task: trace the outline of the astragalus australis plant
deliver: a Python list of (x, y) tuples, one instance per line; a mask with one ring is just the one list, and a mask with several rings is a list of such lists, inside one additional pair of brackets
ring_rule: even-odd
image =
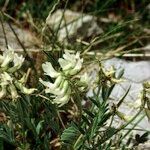
[[(134, 116), (126, 116), (118, 110), (129, 90), (125, 94), (117, 103), (110, 106), (110, 96), (113, 89), (118, 82), (122, 82), (121, 76), (122, 78), (123, 71), (117, 72), (113, 67), (109, 69), (105, 69), (97, 58), (95, 58), (95, 63), (98, 64), (98, 69), (96, 72), (96, 76), (91, 76), (89, 72), (86, 71), (86, 63), (81, 52), (75, 52), (65, 51), (61, 58), (58, 58), (57, 65), (51, 61), (47, 61), (41, 65), (45, 75), (40, 78), (38, 86), (34, 88), (26, 88), (25, 84), (26, 80), (26, 75), (22, 75), (20, 70), (25, 58), (17, 54), (9, 47), (0, 57), (1, 69), (0, 83), (1, 87), (1, 98), (0, 103), (1, 113), (3, 116), (3, 120), (0, 126), (0, 145), (2, 150), (7, 146), (7, 150), (13, 147), (18, 150), (48, 150), (53, 149), (76, 150), (81, 150), (98, 149), (102, 150), (111, 149), (126, 149), (128, 146), (122, 138), (132, 131), (124, 132), (120, 132), (136, 118), (141, 111), (141, 110)], [(116, 116), (122, 120), (121, 126), (114, 126)], [(90, 90), (92, 90), (92, 97), (85, 94)]]

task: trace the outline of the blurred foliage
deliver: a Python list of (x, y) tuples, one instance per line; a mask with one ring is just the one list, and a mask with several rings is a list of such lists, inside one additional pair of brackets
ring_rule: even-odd
[[(67, 8), (69, 8), (73, 10), (80, 11), (87, 13), (93, 13), (99, 15), (101, 15), (112, 12), (119, 13), (125, 16), (127, 14), (131, 14), (139, 11), (142, 12), (146, 9), (145, 8), (149, 3), (149, 1), (147, 0), (121, 0), (123, 1), (115, 0), (67, 0), (69, 1), (61, 0), (63, 1), (59, 1), (59, 6), (58, 4), (57, 8), (64, 8), (67, 1)], [(13, 16), (17, 16), (20, 17), (25, 11), (29, 10), (33, 18), (37, 18), (44, 19), (46, 18), (49, 12), (53, 6), (58, 0), (13, 0), (1, 0), (0, 2), (0, 6), (1, 10), (2, 8), (6, 10), (3, 10)], [(115, 9), (118, 8), (120, 9)]]

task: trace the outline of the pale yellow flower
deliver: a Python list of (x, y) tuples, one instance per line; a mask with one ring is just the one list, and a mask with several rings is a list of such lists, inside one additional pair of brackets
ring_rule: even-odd
[(44, 69), (44, 74), (49, 76), (53, 78), (55, 78), (59, 76), (60, 74), (60, 73), (56, 71), (53, 67), (50, 62), (46, 62), (46, 63), (42, 65), (43, 71)]
[(0, 95), (0, 99), (1, 99), (6, 96), (7, 92), (6, 87), (6, 85), (2, 85), (1, 88)]
[(65, 74), (70, 75), (74, 75), (78, 73), (81, 69), (83, 61), (83, 59), (80, 59), (80, 53), (78, 52), (77, 51), (76, 55), (68, 53), (70, 52), (65, 51), (65, 55), (64, 53), (63, 58), (59, 58), (59, 59), (58, 61), (61, 67)]
[(2, 60), (1, 64), (2, 62), (1, 66), (2, 68), (6, 68), (9, 63), (14, 59), (14, 50), (9, 46), (8, 45), (8, 49), (6, 49), (3, 53)]

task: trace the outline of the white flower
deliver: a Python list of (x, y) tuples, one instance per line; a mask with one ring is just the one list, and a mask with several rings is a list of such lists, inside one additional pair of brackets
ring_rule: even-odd
[(14, 83), (17, 88), (23, 93), (29, 95), (36, 91), (38, 89), (32, 88), (27, 88), (20, 82), (16, 80)]
[(1, 88), (0, 95), (0, 99), (1, 99), (6, 96), (7, 92), (6, 89), (6, 85), (2, 85)]
[(59, 108), (60, 107), (66, 104), (66, 102), (67, 104), (70, 98), (71, 92), (71, 91), (70, 87), (65, 95), (59, 95), (52, 101), (57, 104), (58, 104)]
[(24, 86), (23, 85), (20, 89), (22, 93), (29, 95), (35, 92), (37, 89), (33, 88), (27, 88)]
[(76, 55), (68, 53), (70, 52), (65, 51), (65, 55), (64, 53), (63, 58), (59, 58), (59, 59), (58, 61), (61, 67), (65, 73), (65, 74), (74, 75), (78, 73), (81, 69), (83, 61), (83, 59), (80, 59), (80, 53), (78, 52), (77, 51)]
[(24, 61), (24, 59), (22, 55), (20, 57), (19, 55), (15, 53), (14, 55), (13, 62), (14, 63), (13, 67), (9, 68), (8, 70), (9, 72), (13, 72), (19, 69), (20, 69), (20, 68), (22, 65)]
[(63, 56), (64, 59), (60, 58), (59, 59), (58, 61), (60, 65), (63, 70), (67, 70), (75, 67), (76, 61), (75, 55), (73, 54), (68, 53), (70, 52), (65, 51), (65, 55), (64, 53)]
[(14, 50), (9, 46), (8, 45), (8, 49), (6, 49), (3, 53), (3, 61), (1, 65), (1, 67), (5, 68), (5, 66), (6, 68), (9, 63), (10, 62), (14, 59)]
[(68, 82), (69, 81), (66, 80), (62, 81), (62, 82), (59, 87), (58, 87), (53, 90), (47, 89), (47, 94), (48, 92), (53, 94), (57, 96), (57, 95), (61, 95), (59, 96), (64, 95), (65, 95), (67, 91), (70, 87)]
[(46, 63), (42, 65), (43, 71), (44, 69), (44, 74), (49, 76), (53, 78), (59, 77), (57, 76), (61, 74), (57, 72), (53, 67), (50, 62), (46, 62)]
[(12, 84), (13, 78), (6, 72), (5, 72), (1, 74), (0, 77), (1, 81), (0, 85), (7, 85)]
[(58, 88), (58, 86), (62, 83), (63, 79), (64, 78), (60, 75), (61, 76), (58, 76), (54, 83), (49, 83), (51, 82), (43, 81), (40, 77), (39, 81), (44, 85), (47, 87), (46, 93), (53, 93), (56, 88)]
[(78, 82), (79, 90), (81, 91), (85, 91), (91, 83), (91, 77), (89, 77), (87, 73), (84, 73), (84, 74), (80, 76), (80, 80)]
[(84, 73), (80, 78), (80, 82), (84, 83), (84, 85), (85, 83), (87, 86), (90, 81), (90, 79), (87, 73)]
[(12, 82), (13, 80), (13, 79), (7, 72), (3, 72), (5, 73), (2, 73), (0, 77), (1, 83), (0, 82), (1, 88), (0, 95), (0, 99), (6, 96), (7, 92), (8, 87), (7, 89), (8, 86), (9, 88), (13, 99), (16, 97), (17, 93), (14, 89), (15, 88)]
[(3, 52), (3, 55), (0, 55), (0, 62), (2, 74), (1, 72), (0, 77), (0, 90), (1, 88), (0, 94), (0, 98), (7, 97), (7, 92), (10, 93), (11, 93), (11, 98), (14, 99), (18, 98), (19, 97), (17, 91), (18, 90), (25, 94), (29, 94), (33, 93), (36, 89), (32, 88), (29, 89), (24, 86), (26, 78), (26, 75), (23, 76), (20, 80), (16, 80), (12, 74), (17, 71), (21, 67), (24, 60), (23, 56), (21, 54), (20, 56), (16, 53), (14, 51), (9, 45), (7, 49)]
[(9, 87), (11, 95), (11, 96), (13, 100), (19, 97), (19, 96), (15, 87), (12, 83)]
[(27, 79), (27, 74), (25, 72), (24, 75), (20, 78), (22, 79), (18, 80), (19, 82), (23, 84), (26, 83)]

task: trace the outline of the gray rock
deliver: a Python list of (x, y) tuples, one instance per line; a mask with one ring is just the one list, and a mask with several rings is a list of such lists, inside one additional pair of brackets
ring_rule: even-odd
[(142, 144), (140, 144), (134, 149), (137, 150), (150, 150), (150, 141), (148, 141)]
[[(15, 31), (15, 32), (22, 43), (25, 47), (25, 48), (30, 49), (34, 48), (39, 45), (40, 41), (30, 32), (27, 30), (22, 29), (16, 26), (17, 25), (12, 25), (12, 27)], [(22, 48), (19, 43), (11, 29), (8, 24), (4, 22), (3, 25), (4, 23), (4, 29), (6, 34), (8, 46), (9, 44), (11, 47), (19, 50), (22, 49)], [(0, 25), (0, 49), (2, 50), (6, 48), (6, 45), (4, 36), (1, 24)]]
[[(110, 103), (115, 103), (116, 105), (121, 98), (126, 92), (131, 85), (130, 91), (123, 102), (119, 108), (119, 111), (125, 115), (128, 116), (135, 116), (139, 109), (138, 104), (139, 106), (141, 105), (137, 103), (140, 102), (140, 98), (139, 96), (143, 88), (143, 83), (146, 81), (150, 81), (150, 61), (143, 61), (135, 62), (123, 60), (121, 59), (113, 58), (103, 62), (103, 66), (107, 69), (108, 67), (108, 69), (112, 66), (114, 66), (117, 70), (124, 69), (124, 73), (123, 77), (125, 80), (124, 82), (120, 83), (117, 84), (113, 90), (110, 97)], [(143, 130), (148, 129), (146, 130), (150, 129), (150, 122), (149, 122), (147, 117), (144, 117), (136, 127)], [(124, 121), (116, 117), (113, 125), (116, 127), (118, 126), (119, 127)], [(90, 96), (92, 96), (92, 90), (90, 90), (87, 95)], [(140, 134), (144, 134), (143, 133), (142, 131), (136, 131), (136, 133)], [(95, 70), (93, 74), (93, 78), (95, 78), (96, 74), (96, 72)], [(137, 117), (138, 120), (141, 116), (142, 118), (142, 114)], [(129, 126), (127, 127), (133, 127), (131, 126), (133, 125)]]
[(79, 39), (83, 39), (91, 36), (101, 34), (103, 31), (98, 25), (96, 22), (96, 18), (90, 15), (87, 15), (71, 11), (72, 10), (65, 10), (65, 12), (62, 10), (57, 10), (57, 11), (52, 14), (52, 16), (50, 13), (46, 20), (46, 25), (50, 28), (55, 31), (55, 30), (59, 29), (58, 34), (58, 40), (61, 41), (68, 41), (66, 40), (67, 38), (72, 42), (79, 38)]
[(135, 62), (127, 61), (115, 58), (108, 60), (104, 62), (105, 66), (108, 68), (113, 65), (116, 69), (118, 69), (123, 68), (124, 70), (124, 76), (123, 76), (125, 79), (134, 83), (144, 83), (142, 82), (150, 80), (150, 61), (143, 61)]
[[(111, 95), (111, 98), (114, 102), (115, 103), (122, 97), (130, 86), (131, 86), (130, 90), (124, 101), (119, 110), (128, 116), (134, 116), (138, 110), (138, 109), (136, 106), (139, 99), (140, 99), (139, 96), (143, 88), (143, 83), (146, 81), (150, 81), (150, 61), (143, 61), (135, 62), (127, 61), (115, 58), (114, 58), (104, 62), (104, 66), (107, 68), (111, 67), (109, 66), (113, 66), (117, 69), (123, 68), (124, 69), (124, 73), (123, 77), (125, 80), (126, 81), (116, 85)], [(145, 117), (138, 125), (138, 127), (143, 129), (148, 128), (150, 128), (150, 124), (148, 121), (147, 117)]]

